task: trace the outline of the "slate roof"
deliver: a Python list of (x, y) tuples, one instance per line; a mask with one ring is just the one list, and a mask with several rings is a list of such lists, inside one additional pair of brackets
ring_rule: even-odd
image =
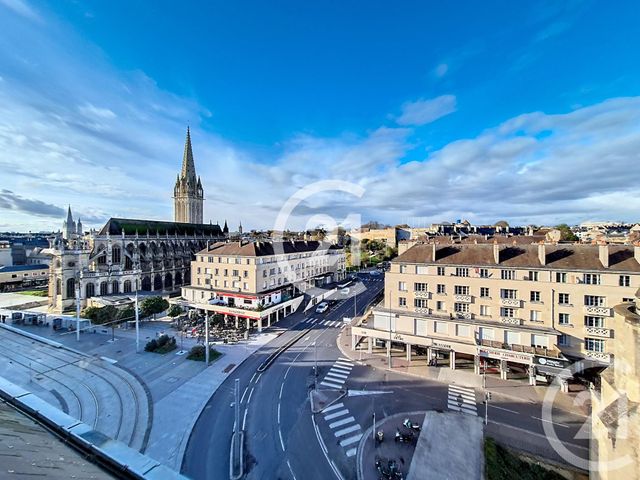
[(200, 254), (209, 254), (213, 253), (217, 255), (233, 256), (256, 257), (284, 254), (311, 252), (319, 250), (341, 250), (342, 248), (338, 246), (324, 242), (314, 241), (293, 241), (271, 242), (257, 241), (259, 242), (227, 242), (229, 243), (220, 242), (209, 246), (209, 248), (201, 251)]
[(98, 235), (106, 235), (107, 231), (111, 235), (121, 235), (124, 229), (125, 235), (135, 235), (136, 231), (140, 236), (145, 236), (148, 230), (150, 235), (156, 236), (158, 234), (164, 237), (167, 233), (171, 236), (178, 235), (214, 237), (221, 238), (224, 236), (222, 230), (219, 225), (172, 222), (116, 218), (110, 218), (100, 231)]
[(42, 270), (48, 270), (50, 266), (42, 264), (36, 264), (34, 265), (22, 265), (4, 266), (0, 267), (0, 273), (17, 272), (21, 271)]
[[(567, 270), (588, 270), (640, 272), (640, 264), (634, 257), (634, 246), (609, 246), (609, 268), (605, 268), (599, 260), (599, 246), (574, 244), (545, 245), (546, 257), (546, 266), (540, 263), (538, 255), (538, 245), (519, 245), (500, 245), (499, 266), (519, 268), (545, 268)], [(493, 253), (494, 244), (464, 244), (436, 245), (436, 260), (433, 259), (433, 244), (416, 244), (395, 259), (393, 263), (421, 263), (455, 265), (472, 266), (496, 266)]]

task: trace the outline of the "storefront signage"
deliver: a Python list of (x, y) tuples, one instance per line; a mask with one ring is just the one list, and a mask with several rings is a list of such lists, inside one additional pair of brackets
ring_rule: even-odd
[(504, 350), (493, 349), (484, 347), (478, 347), (478, 355), (482, 357), (522, 363), (531, 364), (532, 362), (532, 356), (527, 354)]
[(442, 342), (433, 341), (432, 344), (433, 347), (436, 348), (448, 350), (450, 350), (452, 349), (450, 344), (440, 343)]
[(543, 357), (535, 356), (535, 363), (544, 366), (559, 368), (564, 368), (568, 366), (569, 362), (565, 360), (554, 358)]

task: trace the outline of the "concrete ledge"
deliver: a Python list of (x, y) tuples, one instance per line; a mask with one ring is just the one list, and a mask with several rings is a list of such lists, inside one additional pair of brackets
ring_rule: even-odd
[(233, 434), (232, 437), (230, 452), (230, 480), (239, 480), (244, 474), (244, 432), (240, 431)]
[(309, 394), (311, 410), (314, 414), (322, 412), (326, 408), (345, 396), (346, 396), (347, 392), (346, 390), (334, 390), (336, 389), (319, 390), (315, 389), (310, 391)]
[(9, 325), (4, 324), (0, 324), (0, 328), (4, 329), (23, 336), (31, 339), (51, 346), (56, 348), (63, 349), (82, 356), (89, 357), (86, 353), (80, 351), (66, 346), (58, 342), (34, 334)]

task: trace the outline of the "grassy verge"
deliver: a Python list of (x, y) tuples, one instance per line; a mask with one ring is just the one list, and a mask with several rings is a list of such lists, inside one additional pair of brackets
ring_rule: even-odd
[(562, 476), (541, 466), (524, 461), (516, 455), (499, 445), (491, 438), (486, 438), (484, 446), (485, 456), (485, 472), (487, 480), (510, 480), (517, 478), (520, 480), (566, 480)]
[(41, 297), (47, 297), (48, 295), (48, 291), (46, 290), (27, 290), (23, 291), (19, 291), (14, 293), (32, 296)]

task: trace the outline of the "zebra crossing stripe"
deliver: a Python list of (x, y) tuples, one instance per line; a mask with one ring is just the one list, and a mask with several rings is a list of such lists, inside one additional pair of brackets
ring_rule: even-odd
[(475, 390), (472, 388), (461, 387), (454, 385), (449, 385), (449, 390), (452, 391), (469, 394), (474, 394)]
[(360, 430), (360, 425), (356, 424), (337, 431), (333, 434), (337, 437), (341, 437), (353, 432)]
[(337, 371), (330, 370), (327, 374), (327, 376), (330, 376), (342, 379), (344, 379), (348, 378), (348, 375), (342, 373)]
[(450, 403), (448, 405), (449, 410), (458, 411), (470, 414), (476, 416), (477, 416), (477, 412), (476, 410), (464, 407), (459, 407), (458, 405), (454, 405)]
[(326, 414), (324, 418), (328, 421), (345, 415), (349, 413), (350, 412), (346, 409), (343, 409), (336, 412), (327, 415)]
[(456, 398), (460, 397), (464, 399), (466, 399), (474, 403), (475, 403), (475, 395), (471, 395), (466, 393), (456, 392), (448, 392), (449, 398)]
[(352, 368), (353, 368), (353, 364), (338, 360), (338, 361), (335, 362), (336, 367), (338, 365), (345, 367)]
[(341, 419), (329, 424), (329, 428), (332, 429), (343, 426), (347, 424), (355, 422), (355, 418), (352, 416), (349, 417)]
[(345, 382), (345, 379), (333, 378), (331, 378), (327, 376), (327, 377), (324, 378), (324, 381), (326, 381), (337, 384), (340, 386)]
[(357, 450), (357, 448), (352, 448), (346, 451), (346, 456), (350, 458), (351, 457), (352, 457), (356, 454)]
[(323, 381), (319, 384), (332, 388), (340, 389), (341, 388), (341, 384), (332, 383), (327, 381)]
[(364, 433), (359, 433), (355, 435), (347, 438), (339, 442), (342, 447), (345, 447), (353, 444), (357, 442), (362, 438), (363, 434)]
[(329, 412), (340, 408), (344, 407), (343, 403), (336, 403), (338, 404), (334, 404), (328, 407), (323, 410), (323, 413)]

